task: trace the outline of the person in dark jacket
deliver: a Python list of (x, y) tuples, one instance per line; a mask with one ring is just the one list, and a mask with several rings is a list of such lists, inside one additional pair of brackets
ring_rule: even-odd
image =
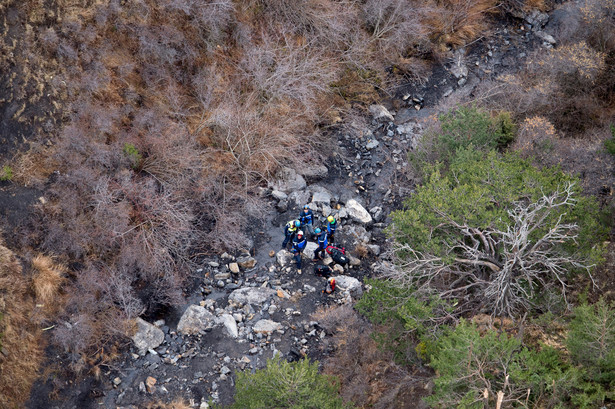
[(313, 261), (315, 262), (322, 259), (324, 257), (325, 249), (327, 248), (328, 242), (327, 233), (323, 231), (319, 228), (316, 228), (314, 232), (316, 236), (316, 240), (318, 247), (314, 253), (314, 257)]
[(327, 227), (326, 225), (328, 240), (331, 243), (335, 242), (334, 241), (334, 235), (336, 230), (338, 226), (338, 223), (336, 219), (331, 215), (327, 217)]
[(330, 267), (326, 265), (321, 264), (318, 264), (314, 265), (314, 274), (318, 276), (321, 276), (326, 278), (330, 277), (333, 273), (333, 269)]
[(299, 228), (301, 224), (299, 220), (291, 220), (286, 224), (284, 229), (285, 237), (285, 238), (282, 244), (282, 249), (286, 249), (288, 243), (291, 242), (294, 238), (298, 228)]
[(303, 209), (299, 215), (299, 219), (301, 223), (301, 228), (307, 232), (308, 237), (312, 237), (314, 233), (313, 228), (314, 216), (313, 212), (309, 207), (309, 205), (304, 205)]
[(303, 231), (299, 230), (296, 235), (292, 242), (292, 248), (291, 252), (293, 253), (297, 268), (297, 273), (301, 275), (301, 268), (302, 262), (301, 255), (307, 244), (307, 240), (304, 236)]

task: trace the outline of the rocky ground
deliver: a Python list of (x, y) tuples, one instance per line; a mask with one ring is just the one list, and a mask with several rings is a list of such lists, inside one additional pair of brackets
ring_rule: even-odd
[[(455, 53), (453, 59), (436, 68), (426, 83), (401, 86), (396, 96), (383, 105), (370, 106), (368, 118), (360, 123), (344, 123), (334, 131), (338, 144), (335, 154), (325, 164), (308, 164), (302, 169), (283, 169), (280, 181), (261, 192), (271, 203), (254, 235), (254, 248), (234, 255), (224, 254), (204, 261), (194, 273), (196, 283), (184, 306), (169, 312), (161, 319), (153, 322), (139, 321), (137, 333), (121, 358), (103, 370), (98, 378), (89, 375), (75, 381), (56, 378), (37, 383), (32, 393), (28, 408), (140, 408), (145, 401), (183, 397), (195, 407), (205, 408), (209, 400), (226, 404), (232, 402), (234, 375), (237, 371), (261, 369), (268, 359), (277, 354), (292, 360), (304, 356), (320, 360), (327, 352), (327, 341), (333, 330), (321, 324), (312, 316), (318, 309), (328, 305), (352, 303), (364, 290), (361, 279), (370, 275), (381, 251), (386, 248), (384, 230), (389, 212), (400, 206), (401, 199), (411, 193), (413, 185), (406, 172), (407, 153), (414, 148), (430, 116), (436, 113), (436, 104), (453, 95), (469, 97), (480, 81), (518, 68), (532, 47), (551, 47), (555, 41), (544, 27), (550, 17), (537, 12), (527, 16), (526, 20), (498, 30), (491, 36)], [(289, 253), (281, 249), (283, 224), (296, 217), (304, 204), (309, 204), (318, 218), (317, 225), (323, 224), (327, 215), (334, 213), (342, 223), (336, 240), (352, 253), (351, 267), (337, 271), (339, 289), (332, 295), (322, 295), (325, 280), (312, 274), (311, 250), (316, 246), (312, 243), (304, 255), (303, 273), (299, 275)]]

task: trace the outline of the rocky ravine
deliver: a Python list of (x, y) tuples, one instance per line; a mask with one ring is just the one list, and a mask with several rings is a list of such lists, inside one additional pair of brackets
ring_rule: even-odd
[[(255, 235), (252, 253), (247, 250), (233, 256), (226, 253), (206, 261), (194, 273), (198, 278), (197, 290), (189, 296), (183, 308), (172, 311), (165, 319), (150, 323), (140, 319), (129, 353), (109, 367), (105, 367), (99, 379), (88, 376), (73, 382), (57, 379), (38, 383), (32, 392), (28, 408), (136, 408), (151, 400), (169, 400), (181, 396), (195, 407), (207, 408), (209, 399), (225, 404), (232, 402), (235, 371), (260, 369), (277, 353), (288, 360), (303, 356), (318, 359), (326, 355), (327, 340), (333, 333), (310, 316), (319, 308), (328, 305), (352, 303), (363, 291), (362, 279), (372, 273), (373, 265), (385, 244), (383, 229), (386, 225), (386, 217), (412, 189), (412, 182), (404, 176), (407, 154), (415, 146), (423, 128), (422, 121), (435, 112), (433, 108), (438, 101), (455, 93), (468, 96), (482, 79), (518, 69), (528, 50), (535, 46), (551, 47), (555, 40), (548, 35), (548, 16), (536, 12), (529, 15), (521, 28), (499, 30), (492, 38), (476, 43), (472, 48), (456, 53), (454, 60), (436, 69), (427, 83), (403, 87), (388, 109), (380, 105), (371, 106), (367, 125), (349, 124), (335, 131), (339, 146), (335, 155), (325, 164), (311, 164), (302, 169), (284, 169), (278, 183), (260, 192), (272, 202), (269, 211), (262, 216), (263, 226)], [(281, 250), (283, 224), (298, 215), (302, 205), (308, 203), (318, 217), (317, 225), (322, 225), (327, 214), (335, 214), (342, 223), (336, 240), (351, 251), (359, 244), (368, 248), (368, 256), (361, 260), (353, 256), (351, 266), (345, 270), (338, 268), (338, 291), (329, 297), (321, 294), (325, 279), (313, 275), (311, 257), (315, 246), (312, 242), (304, 254), (303, 274), (298, 275), (289, 252)], [(59, 391), (59, 399), (51, 401), (50, 392)]]

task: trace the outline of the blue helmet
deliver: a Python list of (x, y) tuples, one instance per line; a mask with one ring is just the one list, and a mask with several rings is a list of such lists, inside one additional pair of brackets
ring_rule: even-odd
[(319, 228), (316, 228), (314, 231), (315, 234), (319, 234), (323, 231)]
[(294, 226), (296, 227), (300, 227), (301, 225), (300, 221), (296, 220), (294, 222)]

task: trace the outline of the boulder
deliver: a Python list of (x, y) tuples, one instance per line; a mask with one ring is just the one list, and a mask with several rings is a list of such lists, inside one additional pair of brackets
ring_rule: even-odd
[(136, 321), (137, 328), (136, 332), (132, 337), (133, 342), (138, 350), (140, 355), (145, 355), (149, 349), (156, 349), (164, 340), (164, 334), (162, 330), (138, 317)]
[(268, 335), (282, 327), (281, 324), (274, 321), (265, 319), (262, 319), (254, 324), (253, 331), (256, 333), (260, 333)]
[(344, 267), (342, 265), (336, 264), (333, 266), (333, 270), (338, 273), (343, 274), (344, 272)]
[(323, 187), (316, 185), (310, 187), (312, 194), (312, 203), (319, 205), (322, 204), (330, 205), (332, 199), (332, 195), (330, 191)]
[(361, 297), (363, 290), (362, 292), (361, 282), (357, 279), (353, 277), (347, 276), (336, 276), (334, 277), (337, 286), (337, 290), (349, 293), (351, 297), (356, 298), (354, 299)]
[(298, 170), (298, 172), (301, 175), (307, 180), (312, 181), (318, 180), (324, 178), (328, 175), (328, 168), (323, 165), (307, 165)]
[(245, 287), (236, 290), (232, 292), (229, 296), (229, 301), (239, 305), (250, 304), (258, 305), (264, 303), (267, 299), (275, 294), (275, 291), (269, 288), (261, 287)]
[(372, 254), (375, 256), (381, 255), (380, 254), (381, 251), (380, 246), (373, 244), (368, 244), (367, 246)]
[(289, 200), (292, 201), (298, 206), (302, 207), (303, 205), (308, 203), (311, 195), (309, 191), (307, 190), (296, 190), (298, 191), (293, 191), (289, 196)]
[(305, 179), (300, 175), (292, 168), (284, 167), (278, 174), (279, 179), (274, 184), (274, 189), (285, 193), (293, 192), (292, 191), (304, 189), (307, 185)]
[(378, 206), (376, 206), (370, 209), (371, 216), (372, 215), (374, 220), (377, 222), (381, 221), (384, 214), (383, 215), (383, 211), (382, 207)]
[(314, 258), (314, 254), (318, 247), (317, 243), (313, 242), (308, 242), (306, 245), (306, 247), (303, 252), (304, 255), (310, 259), (312, 259)]
[(281, 250), (277, 252), (276, 257), (278, 264), (282, 267), (284, 267), (289, 264), (292, 259), (292, 254), (288, 251), (284, 249), (281, 249)]
[(371, 239), (371, 235), (363, 226), (359, 226), (353, 225), (355, 226), (351, 226), (345, 227), (345, 232), (346, 236), (351, 238), (354, 244), (361, 244), (368, 243)]
[(372, 222), (372, 218), (368, 211), (360, 204), (354, 199), (350, 199), (346, 204), (346, 209), (350, 217), (354, 220), (363, 224), (367, 224)]
[(254, 268), (257, 262), (257, 260), (252, 257), (241, 257), (237, 259), (237, 262), (238, 266), (244, 269), (249, 269)]
[(393, 115), (383, 106), (381, 105), (372, 105), (369, 107), (369, 111), (373, 118), (377, 120), (382, 120), (393, 121), (394, 119)]
[(288, 198), (288, 195), (285, 193), (281, 191), (277, 190), (273, 190), (271, 193), (272, 197), (273, 197), (278, 200), (284, 200)]
[(350, 260), (349, 262), (351, 266), (358, 266), (361, 264), (361, 260), (358, 258), (351, 255), (348, 255), (349, 260)]
[(182, 316), (178, 324), (177, 329), (178, 332), (186, 334), (199, 334), (211, 329), (215, 323), (215, 317), (203, 307), (198, 305), (191, 305), (186, 310)]
[(223, 325), (228, 335), (233, 338), (238, 338), (238, 329), (236, 319), (232, 315), (228, 314), (223, 314), (215, 319), (219, 325)]

